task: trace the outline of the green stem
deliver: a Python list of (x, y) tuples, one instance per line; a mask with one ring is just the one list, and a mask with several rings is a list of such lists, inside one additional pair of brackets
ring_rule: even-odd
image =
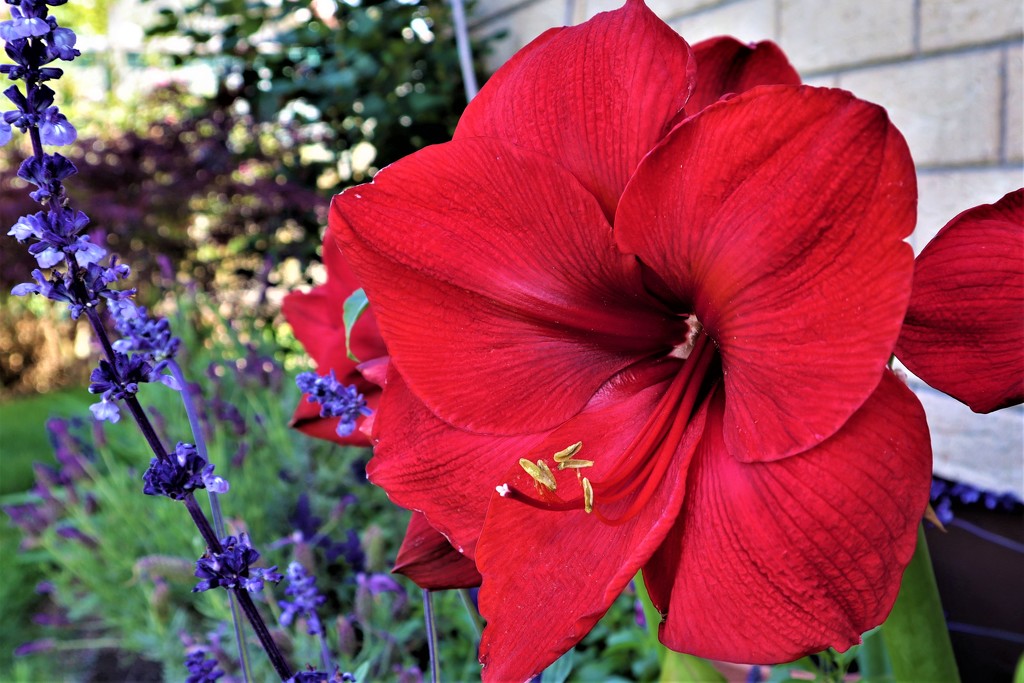
[(470, 621), (473, 627), (475, 636), (477, 641), (480, 639), (483, 627), (483, 622), (477, 609), (474, 605), (468, 589), (459, 589), (458, 593)]
[(940, 681), (944, 683), (959, 683), (960, 679), (944, 617), (923, 529), (919, 526), (917, 547), (905, 573), (895, 606), (880, 631), (890, 658), (894, 678), (899, 681), (910, 680)]

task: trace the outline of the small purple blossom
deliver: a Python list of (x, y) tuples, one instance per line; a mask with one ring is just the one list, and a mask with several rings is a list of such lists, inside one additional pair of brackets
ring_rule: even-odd
[(148, 356), (149, 360), (158, 361), (166, 360), (174, 357), (180, 345), (180, 339), (172, 335), (169, 322), (163, 318), (154, 318), (149, 316), (145, 307), (138, 306), (128, 299), (116, 302), (112, 302), (109, 309), (116, 328), (123, 337), (113, 343), (114, 349), (121, 352), (134, 352)]
[(74, 48), (77, 41), (77, 37), (71, 29), (60, 27), (55, 27), (51, 34), (49, 45), (51, 49), (51, 53), (55, 53), (58, 58), (65, 61), (71, 61), (76, 57), (80, 55), (80, 51)]
[(107, 404), (133, 396), (138, 392), (140, 383), (159, 382), (174, 389), (180, 389), (174, 376), (160, 374), (167, 362), (161, 362), (154, 365), (147, 361), (144, 355), (114, 352), (114, 364), (103, 358), (90, 377), (91, 383), (88, 389), (90, 393), (101, 395), (103, 401), (90, 407), (96, 419), (109, 419), (113, 411)]
[(39, 128), (42, 144), (57, 146), (63, 146), (73, 143), (77, 138), (77, 132), (73, 125), (67, 120), (64, 114), (60, 113), (57, 107), (52, 106), (46, 109), (40, 118)]
[(953, 505), (955, 502), (965, 505), (981, 503), (989, 510), (1001, 509), (1006, 510), (1013, 510), (1023, 503), (1013, 492), (998, 493), (981, 489), (965, 483), (947, 481), (939, 478), (933, 478), (931, 487), (930, 498), (937, 517), (942, 524), (950, 524), (954, 519)]
[(222, 478), (213, 474), (214, 466), (202, 458), (193, 444), (179, 442), (170, 458), (162, 459), (154, 457), (143, 476), (145, 484), (143, 491), (146, 495), (161, 495), (180, 501), (189, 493), (195, 490), (204, 488), (218, 494), (226, 493), (229, 489), (229, 483)]
[(356, 419), (360, 416), (372, 415), (372, 410), (367, 407), (364, 397), (354, 385), (343, 385), (337, 380), (333, 368), (328, 375), (320, 376), (313, 372), (303, 372), (296, 376), (297, 387), (308, 395), (308, 402), (321, 404), (320, 417), (340, 417), (336, 431), (339, 436), (346, 437), (353, 433), (356, 427)]
[(281, 574), (276, 572), (276, 566), (265, 568), (255, 568), (251, 566), (261, 555), (251, 546), (247, 533), (241, 533), (238, 537), (230, 536), (220, 540), (224, 551), (215, 554), (208, 550), (196, 563), (195, 576), (202, 579), (191, 591), (200, 592), (219, 587), (238, 589), (244, 589), (251, 592), (261, 592), (265, 582), (277, 583), (283, 578)]
[(21, 39), (44, 36), (49, 33), (51, 29), (45, 19), (33, 16), (26, 16), (17, 6), (10, 7), (12, 19), (0, 23), (0, 39), (9, 42)]
[(291, 562), (288, 567), (286, 574), (288, 585), (285, 590), (285, 594), (293, 599), (280, 601), (282, 612), (280, 619), (280, 623), (285, 626), (291, 625), (297, 615), (306, 618), (308, 635), (323, 634), (323, 628), (316, 611), (318, 606), (325, 602), (325, 597), (318, 592), (315, 585), (315, 577), (307, 573), (303, 565), (297, 562)]
[(224, 676), (225, 672), (219, 669), (216, 659), (207, 657), (207, 649), (202, 647), (197, 647), (192, 649), (188, 652), (185, 664), (189, 674), (186, 683), (214, 683), (220, 678)]

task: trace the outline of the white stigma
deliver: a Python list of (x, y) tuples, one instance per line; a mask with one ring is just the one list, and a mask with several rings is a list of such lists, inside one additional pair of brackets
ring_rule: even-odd
[(501, 497), (505, 497), (509, 495), (510, 491), (510, 486), (506, 483), (496, 487), (496, 491)]

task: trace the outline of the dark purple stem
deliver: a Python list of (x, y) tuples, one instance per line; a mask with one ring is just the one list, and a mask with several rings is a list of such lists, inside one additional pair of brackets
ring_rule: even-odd
[(211, 552), (218, 553), (222, 553), (223, 549), (215, 532), (193, 495), (190, 491), (183, 499), (183, 501), (190, 515), (195, 523)]
[(272, 664), (283, 682), (293, 676), (292, 672), (282, 653), (281, 653), (248, 592), (243, 589), (234, 589), (234, 593), (243, 611), (249, 620)]

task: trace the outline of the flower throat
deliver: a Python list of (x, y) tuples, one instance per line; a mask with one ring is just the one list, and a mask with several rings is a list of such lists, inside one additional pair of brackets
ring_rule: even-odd
[[(655, 493), (670, 464), (696, 408), (708, 389), (706, 382), (716, 361), (716, 346), (693, 315), (687, 319), (687, 333), (684, 341), (674, 347), (668, 356), (685, 360), (643, 426), (625, 449), (616, 471), (600, 481), (593, 480), (584, 474), (595, 462), (586, 458), (583, 441), (579, 441), (552, 455), (553, 467), (559, 471), (569, 469), (575, 470), (579, 486), (576, 495), (566, 498), (558, 494), (558, 484), (552, 467), (543, 458), (534, 462), (524, 458), (518, 462), (535, 483), (534, 496), (505, 483), (495, 488), (500, 495), (543, 510), (558, 511), (583, 510), (609, 525), (623, 524), (636, 516)], [(625, 509), (615, 515), (609, 509), (613, 506), (620, 507), (627, 503)]]

